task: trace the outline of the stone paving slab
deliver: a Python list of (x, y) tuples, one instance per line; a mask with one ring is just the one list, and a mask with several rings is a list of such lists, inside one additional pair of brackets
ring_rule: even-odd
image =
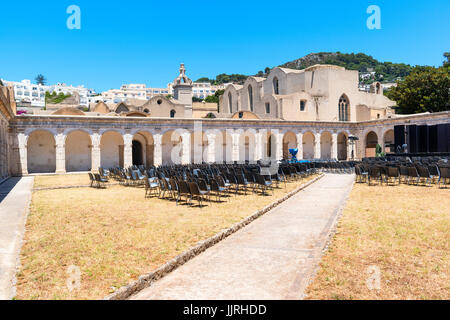
[(11, 178), (0, 185), (0, 300), (11, 300), (15, 295), (15, 275), (19, 256), (25, 227), (26, 218), (28, 211), (34, 181), (34, 177), (24, 177), (22, 178)]
[(337, 221), (338, 215), (353, 185), (354, 175), (327, 175), (302, 191), (240, 231), (232, 235), (188, 262), (165, 277), (130, 298), (140, 300), (178, 299), (207, 300), (250, 300), (261, 299), (265, 300), (302, 299), (305, 288), (316, 269), (329, 234)]

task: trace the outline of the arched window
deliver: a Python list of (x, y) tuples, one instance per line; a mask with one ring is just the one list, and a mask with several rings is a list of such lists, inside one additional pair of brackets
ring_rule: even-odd
[(349, 107), (349, 101), (346, 95), (342, 95), (339, 101), (339, 121), (349, 121), (350, 108)]
[(279, 81), (277, 77), (274, 77), (273, 82), (273, 86), (274, 94), (278, 95), (279, 93)]
[(248, 88), (249, 103), (250, 111), (254, 112), (253, 111), (253, 89), (251, 85), (249, 85)]
[(229, 112), (230, 113), (232, 113), (232, 101), (233, 103), (232, 99), (232, 95), (229, 91), (228, 96)]
[(171, 110), (170, 113), (170, 117), (173, 118), (175, 117), (176, 113), (176, 111), (175, 110)]

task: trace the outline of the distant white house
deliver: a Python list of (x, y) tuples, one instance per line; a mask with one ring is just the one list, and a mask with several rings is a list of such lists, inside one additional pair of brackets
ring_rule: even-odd
[(45, 107), (45, 92), (71, 94), (78, 93), (80, 100), (80, 106), (89, 106), (89, 97), (95, 95), (95, 91), (84, 87), (85, 86), (77, 86), (67, 85), (63, 83), (59, 83), (55, 85), (46, 85), (34, 84), (29, 80), (23, 80), (19, 82), (4, 80), (1, 81), (7, 86), (12, 86), (14, 89), (15, 101), (18, 103), (27, 103), (31, 104), (31, 107)]

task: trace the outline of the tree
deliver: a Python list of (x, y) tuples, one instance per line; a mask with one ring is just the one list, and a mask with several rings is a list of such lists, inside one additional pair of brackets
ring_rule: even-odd
[(210, 103), (215, 103), (219, 104), (220, 96), (224, 94), (225, 90), (217, 90), (213, 96), (210, 96), (206, 97), (205, 102)]
[(41, 85), (45, 85), (46, 83), (46, 79), (42, 74), (38, 74), (40, 75), (37, 75), (35, 79), (36, 83), (36, 84)]
[(268, 74), (270, 73), (271, 69), (272, 68), (266, 67), (265, 70), (265, 74), (269, 75)]
[(192, 98), (192, 102), (202, 102), (203, 100), (203, 99), (193, 96)]
[(450, 81), (449, 68), (443, 67), (438, 68), (432, 67), (418, 67), (413, 68), (412, 72), (402, 81), (397, 81), (398, 85), (387, 92), (387, 96), (397, 102), (397, 112), (401, 114), (410, 114), (426, 112), (437, 112), (450, 110), (450, 97), (449, 93), (450, 87)]
[(450, 68), (450, 52), (446, 52), (443, 54), (444, 56), (447, 60), (446, 62), (445, 60), (443, 66), (448, 68), (449, 66)]

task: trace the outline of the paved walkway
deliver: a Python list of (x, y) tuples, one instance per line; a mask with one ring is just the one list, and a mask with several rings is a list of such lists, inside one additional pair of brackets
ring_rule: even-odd
[(303, 298), (303, 293), (320, 260), (322, 250), (326, 244), (327, 238), (352, 187), (354, 179), (353, 175), (327, 175), (323, 178), (255, 221), (245, 228), (204, 252), (187, 263), (134, 296), (130, 299), (179, 299), (208, 300), (235, 299), (240, 300), (271, 299), (278, 300), (285, 299), (294, 300)]
[(0, 300), (12, 299), (15, 295), (15, 277), (16, 269), (21, 247), (28, 208), (31, 196), (34, 179), (33, 177), (25, 177), (23, 178), (11, 178), (0, 185)]

